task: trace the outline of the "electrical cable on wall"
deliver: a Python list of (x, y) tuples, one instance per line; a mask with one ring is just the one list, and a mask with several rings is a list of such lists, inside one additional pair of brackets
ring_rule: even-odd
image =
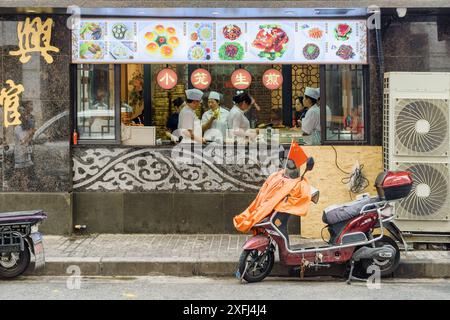
[(353, 172), (347, 172), (342, 169), (339, 165), (337, 160), (338, 156), (337, 151), (333, 145), (332, 147), (335, 153), (335, 164), (338, 169), (343, 173), (348, 175), (340, 180), (344, 184), (349, 185), (350, 198), (352, 198), (352, 194), (358, 194), (365, 190), (369, 185), (369, 180), (365, 176), (362, 171), (364, 167), (363, 163), (362, 165), (357, 164)]

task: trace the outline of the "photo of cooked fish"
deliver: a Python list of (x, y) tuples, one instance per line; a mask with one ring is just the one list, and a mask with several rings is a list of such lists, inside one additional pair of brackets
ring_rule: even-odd
[(256, 36), (251, 45), (259, 51), (258, 56), (261, 58), (269, 60), (274, 60), (283, 56), (286, 51), (288, 46), (289, 40), (288, 34), (282, 29), (280, 25), (276, 24), (269, 24), (265, 25), (260, 25), (259, 30)]

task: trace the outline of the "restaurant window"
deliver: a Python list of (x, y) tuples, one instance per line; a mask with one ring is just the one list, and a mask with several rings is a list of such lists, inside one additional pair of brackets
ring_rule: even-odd
[(80, 142), (84, 141), (95, 142), (106, 142), (117, 141), (118, 137), (118, 120), (116, 107), (117, 103), (116, 90), (117, 92), (115, 69), (114, 65), (101, 65), (81, 64), (77, 66), (77, 97), (76, 124), (79, 140)]
[(321, 105), (321, 112), (325, 109), (326, 113), (325, 124), (325, 130), (322, 129), (322, 134), (325, 134), (324, 142), (329, 143), (339, 142), (343, 143), (348, 142), (364, 142), (367, 140), (366, 133), (367, 128), (366, 117), (366, 108), (364, 78), (365, 70), (363, 65), (325, 65), (325, 107)]

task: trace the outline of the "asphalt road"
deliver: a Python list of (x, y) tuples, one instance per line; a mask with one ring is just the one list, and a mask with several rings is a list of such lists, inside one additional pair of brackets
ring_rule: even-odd
[(84, 278), (78, 283), (77, 278), (59, 277), (27, 277), (12, 281), (0, 280), (0, 300), (17, 299), (43, 299), (60, 300), (65, 299), (84, 300), (109, 299), (113, 300), (128, 299), (212, 299), (225, 300), (256, 299), (283, 300), (336, 299), (443, 299), (450, 300), (450, 279), (416, 279), (412, 280), (398, 279), (382, 280), (379, 290), (375, 288), (369, 289), (365, 283), (354, 283), (348, 286), (345, 282), (334, 279), (315, 279), (303, 280), (292, 278), (269, 278), (260, 283), (252, 284), (241, 284), (233, 278), (175, 277), (159, 276), (155, 277), (131, 277), (111, 278), (107, 277), (91, 278)]

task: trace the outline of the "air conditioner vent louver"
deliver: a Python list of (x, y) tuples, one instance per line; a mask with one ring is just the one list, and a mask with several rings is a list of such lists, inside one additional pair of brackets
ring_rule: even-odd
[(444, 156), (448, 155), (449, 143), (449, 134), (448, 101), (441, 99), (398, 99), (396, 106), (395, 129), (395, 140), (396, 154), (409, 156), (413, 155)]
[(437, 163), (432, 164), (428, 163), (399, 163), (397, 170), (406, 170), (412, 173), (414, 183), (411, 193), (404, 199), (400, 200), (396, 206), (396, 212), (397, 218), (402, 219), (427, 220), (448, 220), (450, 213), (448, 210), (450, 186), (449, 176), (449, 169), (447, 164)]

